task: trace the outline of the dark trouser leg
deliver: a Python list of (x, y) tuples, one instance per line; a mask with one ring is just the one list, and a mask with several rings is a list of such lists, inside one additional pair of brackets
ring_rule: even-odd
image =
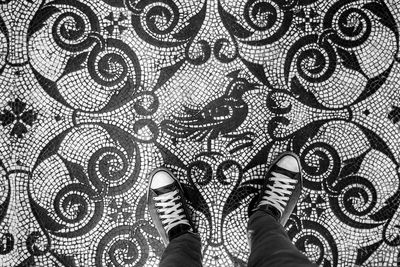
[(202, 262), (201, 245), (200, 237), (196, 234), (189, 233), (185, 233), (171, 240), (164, 252), (161, 259), (159, 266), (162, 267), (195, 267), (202, 266)]
[(251, 252), (248, 263), (248, 267), (275, 267), (273, 266), (282, 267), (313, 267), (318, 266), (313, 264), (294, 246), (281, 225), (270, 215), (263, 211), (256, 211), (250, 218), (248, 224), (248, 230), (251, 235)]

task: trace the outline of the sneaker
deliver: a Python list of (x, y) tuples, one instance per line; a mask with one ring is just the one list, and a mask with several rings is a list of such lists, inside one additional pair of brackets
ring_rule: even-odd
[(183, 194), (183, 190), (179, 182), (167, 168), (156, 168), (150, 175), (147, 199), (149, 211), (154, 224), (166, 247), (171, 240), (185, 233), (190, 232), (195, 233), (192, 220), (189, 215), (187, 205)]
[(267, 172), (265, 181), (260, 194), (257, 199), (256, 206), (252, 213), (258, 210), (262, 210), (273, 216), (280, 224), (284, 226), (297, 203), (298, 200), (301, 193), (302, 185), (301, 167), (299, 158), (296, 154), (289, 152), (284, 152), (273, 162)]

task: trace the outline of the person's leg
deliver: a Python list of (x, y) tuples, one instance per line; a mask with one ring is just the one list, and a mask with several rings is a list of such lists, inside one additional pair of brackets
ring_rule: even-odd
[(186, 233), (170, 241), (161, 258), (159, 266), (162, 267), (186, 267), (190, 266), (197, 267), (202, 266), (201, 242), (198, 234)]
[(195, 266), (202, 266), (201, 242), (196, 230), (190, 217), (182, 188), (179, 182), (168, 169), (162, 168), (157, 168), (150, 175), (147, 200), (149, 213), (157, 230), (165, 245), (167, 246), (160, 261), (160, 266), (164, 267)]
[(292, 244), (283, 227), (286, 223), (296, 204), (300, 195), (302, 187), (301, 166), (298, 158), (294, 153), (287, 152), (280, 155), (271, 165), (266, 174), (265, 181), (248, 222), (248, 237), (251, 252), (248, 263), (248, 267), (261, 267), (265, 266), (274, 267), (307, 267), (315, 266)]
[(251, 252), (248, 262), (248, 267), (261, 267), (265, 266), (272, 267), (276, 266), (283, 267), (287, 267), (291, 266), (296, 267), (305, 267), (318, 266), (312, 264), (305, 255), (302, 254), (292, 243), (281, 224), (272, 216), (263, 211), (256, 211), (250, 218), (248, 224), (248, 230)]

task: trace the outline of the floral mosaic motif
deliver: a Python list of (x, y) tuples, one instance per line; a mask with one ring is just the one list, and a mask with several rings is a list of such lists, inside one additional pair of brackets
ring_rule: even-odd
[(10, 135), (19, 138), (23, 138), (24, 134), (28, 133), (28, 127), (32, 127), (37, 118), (37, 114), (34, 110), (30, 109), (31, 110), (26, 110), (26, 103), (23, 102), (18, 98), (13, 101), (8, 102), (8, 107), (3, 109), (2, 113), (0, 115), (0, 120), (3, 127), (10, 126), (11, 130)]
[(105, 27), (105, 28), (111, 36), (113, 34), (115, 30), (118, 30), (119, 34), (121, 34), (128, 28), (125, 26), (121, 25), (122, 22), (128, 19), (126, 17), (123, 13), (120, 13), (118, 18), (114, 18), (114, 13), (112, 12), (110, 12), (108, 16), (105, 17), (106, 20), (110, 21), (110, 25)]
[(0, 266), (157, 266), (164, 247), (149, 217), (146, 205), (147, 174), (157, 166), (168, 166), (182, 183), (196, 225), (203, 241), (204, 266), (245, 266), (249, 254), (246, 236), (246, 223), (268, 166), (279, 153), (288, 150), (298, 154), (303, 165), (304, 188), (298, 204), (286, 226), (289, 236), (297, 247), (320, 266), (397, 266), (399, 261), (400, 183), (399, 165), (400, 113), (399, 89), (400, 63), (398, 58), (400, 6), (392, 1), (376, 0), (245, 0), (241, 1), (211, 0), (177, 1), (173, 0), (23, 1), (0, 1), (0, 62), (1, 138), (0, 151)]

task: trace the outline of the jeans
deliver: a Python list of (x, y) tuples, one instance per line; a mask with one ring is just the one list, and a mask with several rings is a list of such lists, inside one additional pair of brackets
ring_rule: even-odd
[[(317, 265), (311, 263), (306, 256), (301, 253), (292, 243), (282, 226), (270, 215), (263, 211), (256, 211), (250, 218), (248, 224), (248, 230), (250, 237), (251, 252), (248, 261), (248, 267), (255, 267), (316, 267)], [(198, 235), (190, 233), (186, 233), (172, 240), (167, 247), (164, 252), (160, 262), (161, 267), (192, 267), (202, 266), (201, 242)]]

